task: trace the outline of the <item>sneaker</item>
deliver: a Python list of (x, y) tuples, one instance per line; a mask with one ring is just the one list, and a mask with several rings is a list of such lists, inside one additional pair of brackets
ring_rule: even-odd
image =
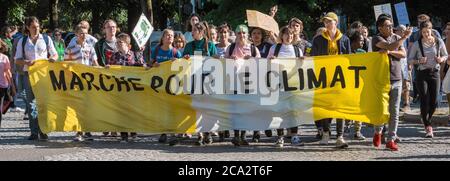
[(169, 142), (169, 146), (174, 146), (179, 144), (180, 142), (179, 138), (176, 138), (170, 141)]
[(381, 144), (382, 136), (382, 134), (376, 133), (375, 134), (373, 138), (373, 143), (374, 147), (379, 148)]
[(238, 137), (234, 137), (231, 141), (231, 143), (235, 146), (240, 146), (240, 141)]
[(296, 135), (292, 137), (291, 140), (291, 144), (295, 146), (304, 146), (304, 143), (301, 141), (300, 136)]
[(354, 139), (357, 140), (364, 140), (367, 138), (363, 136), (361, 132), (357, 132), (356, 134), (355, 132)]
[(433, 138), (434, 136), (433, 132), (433, 128), (431, 126), (427, 126), (425, 129), (426, 134), (425, 137), (426, 138)]
[(275, 146), (280, 148), (284, 147), (284, 137), (280, 136), (279, 135), (275, 144)]
[(38, 140), (39, 138), (40, 137), (36, 134), (31, 134), (28, 138), (28, 140)]
[(84, 138), (80, 135), (76, 135), (74, 139), (72, 140), (75, 142), (80, 142), (84, 141)]
[(272, 137), (272, 130), (265, 130), (264, 132), (267, 137)]
[(392, 151), (398, 151), (398, 146), (396, 142), (395, 144), (395, 142), (391, 140), (392, 141), (390, 141), (386, 144), (386, 148), (390, 149)]
[(245, 146), (249, 146), (249, 143), (245, 137), (243, 139), (241, 136), (241, 140), (240, 145)]
[(218, 142), (224, 142), (225, 140), (225, 133), (223, 132), (219, 132), (219, 138)]
[(167, 134), (161, 134), (158, 140), (159, 143), (166, 143), (167, 141)]
[(43, 133), (40, 133), (39, 136), (39, 140), (41, 141), (45, 141), (43, 142), (48, 141), (48, 135)]
[(24, 112), (25, 110), (19, 107), (13, 107), (15, 108), (11, 108), (10, 111), (13, 112)]
[(322, 145), (327, 145), (330, 139), (330, 137), (329, 132), (323, 132), (322, 138), (320, 142), (318, 143)]
[(343, 148), (341, 149), (345, 148), (348, 148), (348, 145), (345, 141), (343, 137), (344, 136), (339, 136), (336, 141), (336, 147), (339, 148)]
[(228, 130), (223, 132), (225, 133), (225, 138), (230, 138), (230, 131)]
[(260, 134), (258, 133), (256, 134), (254, 134), (252, 140), (252, 142), (258, 143), (260, 140)]
[(203, 146), (204, 144), (204, 137), (199, 137), (197, 141), (195, 143), (196, 146)]
[(208, 134), (208, 136), (206, 136), (205, 140), (204, 138), (204, 143), (208, 145), (212, 144), (213, 142), (212, 134)]

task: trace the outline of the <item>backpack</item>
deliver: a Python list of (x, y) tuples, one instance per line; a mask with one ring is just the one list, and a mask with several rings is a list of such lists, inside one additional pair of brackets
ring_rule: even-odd
[[(47, 50), (47, 58), (50, 57), (50, 52), (48, 51), (49, 43), (49, 36), (45, 34), (41, 34), (43, 35), (43, 38), (45, 42)], [(25, 46), (27, 42), (28, 38), (28, 36), (23, 36), (22, 45), (22, 51), (23, 55), (22, 53), (23, 57), (21, 58), (25, 59)]]
[[(278, 55), (281, 49), (282, 44), (277, 44), (275, 48), (274, 56), (277, 57), (278, 57)], [(301, 57), (300, 54), (299, 47), (297, 45), (293, 45), (295, 51), (295, 55), (297, 58)]]
[[(425, 57), (423, 46), (422, 42), (422, 38), (419, 38), (418, 42), (420, 51), (422, 55), (422, 57)], [(436, 42), (435, 48), (436, 46), (436, 54), (439, 58), (440, 54), (440, 47), (439, 49), (440, 45), (439, 41), (436, 37), (436, 41), (435, 44)], [(448, 64), (446, 63), (445, 63), (446, 65)]]
[[(251, 55), (252, 57), (256, 57), (256, 48), (252, 43), (251, 45)], [(236, 43), (233, 43), (230, 45), (229, 56), (232, 56), (232, 52), (233, 53), (236, 46)]]
[[(177, 56), (178, 50), (177, 49), (173, 47), (172, 50), (172, 58), (176, 58)], [(159, 53), (160, 48), (159, 44), (155, 49), (155, 60), (153, 61), (157, 62), (156, 59)]]

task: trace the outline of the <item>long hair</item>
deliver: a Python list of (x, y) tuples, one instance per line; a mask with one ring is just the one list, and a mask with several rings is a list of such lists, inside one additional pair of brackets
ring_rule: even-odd
[[(422, 22), (419, 26), (419, 33), (420, 31), (419, 35), (420, 35), (419, 37), (420, 39), (423, 38), (422, 34), (422, 30), (427, 28), (432, 29), (433, 26), (431, 21), (424, 21), (426, 22)], [(438, 39), (434, 33), (432, 31), (431, 35), (436, 39), (434, 40), (438, 40)]]
[(209, 37), (211, 36), (208, 36), (209, 32), (208, 25), (206, 22), (201, 22), (196, 24), (195, 23), (195, 28), (200, 32), (201, 32), (205, 42), (204, 43), (204, 49), (207, 53), (209, 51), (208, 47)]
[(8, 52), (8, 47), (6, 43), (2, 40), (0, 38), (0, 53), (4, 53)]
[(35, 22), (35, 23), (40, 24), (40, 23), (37, 17), (33, 16), (29, 17), (28, 16), (25, 20), (24, 29), (24, 33), (29, 36), (30, 36), (30, 31), (28, 29), (29, 26), (31, 26), (31, 24)]
[(193, 28), (190, 22), (192, 21), (190, 20), (194, 17), (197, 17), (199, 20), (200, 23), (201, 19), (201, 18), (198, 14), (194, 13), (188, 18), (187, 22), (188, 21), (186, 24), (187, 24), (187, 28), (188, 32), (192, 32), (192, 28)]
[(164, 30), (160, 39), (159, 42), (158, 46), (160, 46), (160, 48), (163, 44), (163, 40), (166, 34), (170, 32), (173, 32), (173, 30), (168, 28)]
[(285, 26), (281, 28), (280, 31), (278, 39), (279, 43), (283, 43), (283, 35), (286, 34), (294, 34), (293, 30), (288, 27), (289, 26)]

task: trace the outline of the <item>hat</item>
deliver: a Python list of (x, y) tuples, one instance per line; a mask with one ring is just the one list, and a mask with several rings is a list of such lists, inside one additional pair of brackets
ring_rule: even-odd
[(242, 24), (240, 25), (238, 25), (235, 30), (235, 33), (242, 32), (248, 33), (248, 27), (246, 25)]
[(326, 19), (330, 20), (334, 20), (334, 21), (338, 22), (338, 17), (334, 12), (330, 12), (326, 14), (321, 20), (322, 22)]

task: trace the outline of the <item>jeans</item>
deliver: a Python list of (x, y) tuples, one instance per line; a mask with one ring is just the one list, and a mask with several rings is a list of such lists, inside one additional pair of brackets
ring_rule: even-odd
[[(397, 131), (399, 120), (399, 113), (401, 97), (402, 87), (402, 80), (398, 80), (400, 81), (391, 81), (391, 83), (389, 95), (389, 110), (390, 118), (388, 124), (388, 135), (387, 140), (388, 142), (394, 140), (397, 136)], [(383, 125), (379, 126), (376, 126), (375, 129), (377, 133), (381, 133), (383, 128)]]
[(32, 135), (42, 134), (42, 133), (39, 126), (38, 121), (37, 107), (35, 97), (33, 92), (31, 86), (29, 78), (28, 72), (25, 72), (23, 79), (23, 83), (25, 91), (26, 103), (26, 107), (28, 111), (29, 121), (29, 125), (31, 132)]

